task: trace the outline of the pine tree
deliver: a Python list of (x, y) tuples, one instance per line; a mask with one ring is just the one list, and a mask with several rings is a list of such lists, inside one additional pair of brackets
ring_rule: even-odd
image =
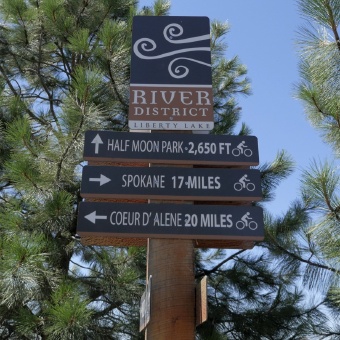
[[(266, 239), (257, 246), (267, 251), (260, 255), (271, 262), (265, 268), (272, 278), (274, 267), (278, 270), (276, 277), (278, 297), (262, 306), (269, 306), (270, 315), (262, 315), (261, 321), (266, 318), (261, 328), (249, 326), (248, 334), (243, 330), (239, 337), (232, 336), (239, 339), (248, 338), (280, 339), (284, 338), (301, 339), (312, 337), (327, 339), (340, 339), (340, 330), (336, 321), (339, 316), (338, 241), (338, 211), (339, 201), (337, 194), (339, 176), (333, 164), (314, 161), (309, 169), (305, 170), (302, 181), (301, 198), (296, 199), (282, 217), (275, 217), (266, 211)], [(300, 72), (302, 80), (297, 89), (298, 97), (303, 100), (308, 117), (315, 127), (320, 130), (323, 137), (334, 149), (337, 158), (338, 149), (339, 77), (340, 54), (338, 28), (340, 17), (339, 1), (319, 0), (298, 0), (300, 11), (308, 22), (308, 27), (302, 28), (300, 37), (301, 59)], [(269, 187), (269, 196), (272, 197), (271, 187), (277, 183), (275, 176), (284, 173), (280, 167), (288, 162), (278, 162), (279, 168), (275, 171), (275, 166), (267, 172), (266, 166), (262, 167), (264, 194)], [(276, 315), (277, 311), (281, 312), (282, 322), (281, 327), (273, 330), (269, 326), (277, 324)], [(272, 308), (278, 301), (283, 304), (273, 312)], [(257, 326), (258, 320), (251, 319)], [(265, 181), (268, 174), (270, 182)], [(258, 317), (262, 314), (253, 313)], [(313, 297), (307, 300), (308, 295)], [(295, 286), (295, 291), (290, 290)]]
[[(135, 1), (48, 1), (1, 1), (1, 22), (0, 34), (1, 52), (0, 71), (1, 93), (1, 136), (0, 257), (0, 337), (4, 339), (102, 339), (119, 338), (121, 334), (137, 334), (138, 302), (143, 287), (138, 282), (144, 274), (144, 253), (139, 250), (132, 251), (112, 248), (82, 247), (75, 237), (82, 159), (82, 146), (85, 129), (122, 129), (126, 128), (127, 95), (128, 91), (131, 24), (131, 18), (137, 11)], [(166, 14), (168, 6), (159, 2), (155, 8), (158, 15)]]
[[(308, 25), (300, 30), (300, 69), (301, 81), (296, 91), (298, 98), (302, 100), (308, 120), (319, 131), (322, 138), (334, 150), (334, 161), (326, 161), (314, 160), (308, 169), (304, 171), (302, 183), (302, 201), (305, 206), (310, 208), (313, 213), (313, 220), (310, 224), (307, 231), (310, 242), (313, 246), (314, 254), (318, 255), (318, 264), (323, 265), (311, 267), (308, 283), (314, 285), (321, 282), (324, 286), (323, 292), (326, 297), (327, 304), (334, 312), (338, 312), (340, 307), (339, 268), (339, 210), (340, 204), (338, 191), (340, 186), (340, 176), (337, 165), (340, 149), (340, 130), (339, 126), (340, 110), (340, 42), (339, 30), (340, 20), (340, 1), (326, 0), (299, 0), (298, 4), (302, 14), (307, 21)], [(335, 339), (340, 339), (340, 327), (335, 324), (329, 331), (323, 334)]]
[[(127, 130), (127, 122), (131, 27), (133, 15), (169, 15), (169, 2), (157, 0), (152, 7), (138, 8), (135, 0), (1, 0), (0, 5), (0, 222), (0, 338), (8, 339), (143, 339), (143, 334), (138, 332), (139, 314), (139, 299), (144, 289), (145, 277), (145, 248), (83, 247), (76, 237), (77, 206), (81, 199), (79, 193), (84, 132), (91, 129)], [(307, 221), (307, 210), (294, 206), (283, 219), (266, 218), (267, 229), (265, 242), (259, 244), (256, 252), (245, 250), (231, 252), (220, 250), (213, 252), (197, 251), (197, 278), (208, 274), (210, 282), (209, 295), (210, 319), (199, 328), (197, 337), (201, 339), (266, 339), (299, 338), (323, 329), (324, 316), (315, 304), (302, 303), (303, 292), (295, 287), (300, 275), (301, 258), (291, 259), (290, 249), (299, 245), (294, 239), (301, 225)], [(238, 93), (249, 94), (250, 90), (245, 68), (237, 58), (226, 59), (223, 38), (228, 29), (228, 25), (212, 22), (212, 43), (214, 98), (216, 121), (215, 133), (235, 133), (241, 110), (236, 100)], [(262, 167), (264, 201), (272, 199), (275, 186), (292, 171), (292, 163), (285, 153), (280, 153), (275, 161)], [(238, 134), (246, 134), (251, 131), (243, 124)]]
[[(309, 220), (308, 208), (296, 201), (282, 217), (273, 217), (265, 208), (265, 237), (264, 241), (257, 243), (255, 248), (251, 250), (246, 249), (230, 252), (218, 250), (199, 264), (197, 271), (197, 276), (208, 275), (210, 286), (209, 293), (210, 319), (199, 328), (200, 339), (305, 339), (316, 334), (329, 333), (328, 319), (322, 308), (325, 304), (324, 300), (307, 298), (308, 292), (300, 282), (309, 276), (306, 270), (306, 262), (312, 268), (321, 267), (321, 263), (314, 263), (312, 258), (313, 254), (308, 245), (306, 226)], [(280, 152), (274, 162), (262, 165), (260, 169), (262, 173), (264, 202), (273, 198), (276, 185), (292, 172), (292, 159), (284, 152)]]
[[(208, 322), (200, 327), (201, 339), (305, 339), (311, 337), (334, 339), (340, 339), (340, 329), (336, 322), (339, 315), (339, 300), (338, 259), (339, 238), (337, 234), (339, 202), (337, 191), (340, 178), (334, 164), (314, 162), (309, 170), (305, 170), (301, 198), (294, 201), (282, 217), (274, 217), (266, 210), (265, 240), (257, 245), (255, 252), (243, 250), (232, 253), (227, 257), (220, 251), (216, 252), (215, 260), (220, 262), (209, 268), (198, 267), (198, 275), (208, 274), (210, 278), (211, 292), (210, 296), (211, 316)], [(308, 117), (321, 132), (326, 142), (333, 146), (336, 158), (339, 153), (339, 83), (340, 47), (338, 29), (340, 21), (340, 1), (322, 0), (298, 0), (301, 11), (309, 23), (309, 28), (301, 28), (301, 74), (302, 82), (298, 89), (299, 96), (305, 103)], [(261, 166), (264, 201), (274, 198), (273, 188), (292, 170), (293, 164), (284, 152), (273, 163)]]

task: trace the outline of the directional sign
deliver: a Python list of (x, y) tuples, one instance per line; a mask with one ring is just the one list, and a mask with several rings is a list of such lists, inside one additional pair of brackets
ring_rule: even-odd
[(241, 169), (199, 168), (176, 168), (154, 167), (149, 168), (125, 167), (85, 166), (83, 172), (81, 191), (81, 196), (85, 198), (108, 198), (165, 199), (195, 200), (214, 201), (258, 201), (262, 198), (260, 174), (258, 170)]
[(172, 238), (218, 240), (262, 240), (264, 235), (263, 214), (262, 208), (253, 206), (196, 205), (180, 204), (148, 204), (89, 202), (81, 202), (79, 206), (77, 233), (82, 237), (93, 235), (124, 237), (163, 238)]
[(192, 164), (238, 166), (247, 166), (258, 165), (259, 161), (258, 148), (258, 142), (256, 137), (252, 136), (211, 135), (203, 134), (175, 134), (153, 133), (137, 133), (102, 131), (86, 131), (85, 136), (84, 159), (90, 161), (126, 161), (137, 160), (156, 163), (179, 164)]

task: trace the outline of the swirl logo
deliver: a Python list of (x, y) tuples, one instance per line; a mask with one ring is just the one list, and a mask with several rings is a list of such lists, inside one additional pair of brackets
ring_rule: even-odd
[[(133, 47), (133, 51), (138, 58), (148, 60), (160, 59), (190, 52), (204, 51), (210, 53), (210, 47), (192, 47), (180, 49), (157, 55), (150, 55), (144, 54), (157, 50), (157, 45), (155, 41), (149, 38), (140, 38), (135, 43)], [(164, 28), (163, 35), (165, 40), (171, 44), (186, 44), (195, 43), (201, 41), (210, 41), (210, 34), (182, 39), (176, 39), (177, 37), (181, 37), (184, 31), (182, 26), (175, 23), (171, 23)], [(179, 79), (187, 76), (189, 72), (189, 68), (183, 65), (173, 66), (175, 63), (181, 60), (186, 60), (204, 65), (211, 68), (211, 64), (193, 58), (179, 57), (174, 59), (169, 63), (168, 70), (171, 77)]]

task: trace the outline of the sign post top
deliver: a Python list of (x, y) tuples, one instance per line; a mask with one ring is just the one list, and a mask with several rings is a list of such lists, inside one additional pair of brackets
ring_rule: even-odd
[(199, 130), (210, 131), (214, 126), (210, 39), (210, 25), (208, 17), (173, 17), (135, 16), (133, 22), (129, 116), (129, 128), (133, 130)]
[(133, 19), (133, 45), (131, 67), (131, 84), (172, 84), (177, 86), (181, 84), (190, 85), (211, 85), (210, 27), (209, 17), (156, 16), (135, 16)]

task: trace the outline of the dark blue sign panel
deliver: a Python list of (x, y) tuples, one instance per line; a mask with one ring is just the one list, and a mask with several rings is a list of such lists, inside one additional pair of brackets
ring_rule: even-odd
[(195, 164), (236, 166), (240, 167), (258, 165), (259, 161), (257, 137), (251, 136), (237, 136), (217, 135), (195, 134), (185, 134), (141, 133), (136, 133), (105, 131), (87, 131), (85, 134), (84, 159), (90, 161), (130, 161), (135, 160), (156, 163), (179, 164)]
[(166, 199), (189, 200), (212, 201), (258, 201), (262, 198), (260, 173), (258, 170), (240, 169), (201, 168), (141, 167), (116, 167), (94, 166), (84, 166), (81, 188), (81, 196), (85, 198), (103, 198), (144, 199), (158, 199), (162, 200)]
[(88, 202), (81, 202), (79, 208), (77, 232), (80, 236), (95, 236), (136, 237), (147, 238), (151, 237), (164, 238), (174, 238), (216, 240), (250, 240), (257, 241), (262, 240), (264, 236), (263, 213), (262, 208), (250, 206), (199, 205), (177, 204), (140, 204), (118, 203)]
[(136, 130), (211, 130), (214, 125), (211, 64), (210, 37), (210, 25), (208, 17), (145, 16), (135, 16), (133, 21), (131, 65), (129, 119), (129, 128)]
[(212, 84), (211, 67), (210, 38), (210, 27), (209, 18), (205, 17), (151, 16), (135, 16), (133, 19), (133, 42), (131, 58), (131, 76), (130, 80), (131, 84), (146, 84), (203, 85)]

